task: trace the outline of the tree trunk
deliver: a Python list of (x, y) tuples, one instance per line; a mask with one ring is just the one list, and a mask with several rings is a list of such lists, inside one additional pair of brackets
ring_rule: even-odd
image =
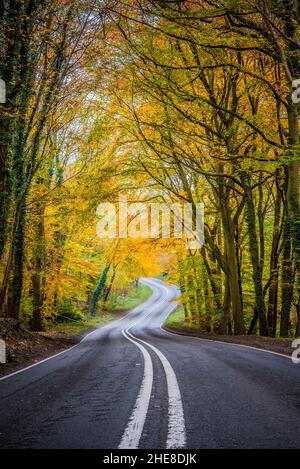
[(202, 265), (202, 277), (204, 293), (205, 311), (206, 311), (205, 318), (205, 322), (204, 326), (207, 333), (211, 332), (211, 316), (212, 318), (211, 304), (209, 296), (209, 287), (207, 275), (207, 272), (204, 265)]
[(34, 257), (33, 261), (34, 267), (34, 271), (32, 276), (33, 296), (33, 315), (31, 324), (32, 330), (36, 331), (40, 331), (43, 329), (42, 318), (42, 310), (44, 298), (45, 288), (45, 238), (44, 215), (44, 207), (38, 207), (38, 222), (36, 228), (36, 243), (34, 251)]
[(232, 309), (232, 313), (234, 330), (234, 335), (243, 335), (245, 332), (244, 325), (243, 310), (241, 298), (240, 294), (239, 277), (238, 264), (236, 254), (235, 240), (234, 235), (234, 231), (233, 227), (230, 223), (228, 216), (226, 219), (223, 219), (223, 227), (225, 250), (229, 272), (229, 276), (228, 280), (229, 284)]
[(8, 317), (19, 320), (19, 315), (22, 292), (23, 284), (24, 251), (25, 225), (25, 207), (23, 202), (20, 208), (20, 213), (17, 226), (15, 237), (14, 246), (13, 273), (12, 278), (9, 289), (7, 308), (7, 313)]
[(260, 260), (256, 228), (255, 209), (253, 199), (252, 191), (250, 186), (249, 175), (244, 175), (244, 179), (249, 183), (244, 186), (246, 201), (246, 216), (248, 228), (250, 255), (252, 266), (252, 270), (255, 293), (255, 298), (259, 324), (259, 331), (261, 336), (267, 336), (268, 334), (263, 291), (261, 265)]
[(9, 126), (7, 120), (4, 116), (0, 116), (0, 260), (3, 254), (7, 237), (7, 231), (8, 219), (10, 196), (10, 186), (8, 152), (8, 147), (7, 142), (9, 130)]
[[(287, 215), (290, 232), (290, 236), (292, 248), (292, 252), (294, 256), (295, 266), (295, 285), (298, 297), (297, 303), (300, 301), (300, 215), (299, 192), (299, 170), (300, 166), (299, 161), (299, 139), (298, 116), (297, 105), (293, 105), (291, 104), (288, 110), (289, 134), (289, 141), (288, 156), (291, 160), (288, 165), (288, 177), (287, 200), (288, 209), (287, 210)], [(286, 324), (283, 329), (286, 334)]]
[(93, 317), (95, 315), (98, 302), (100, 300), (101, 296), (102, 295), (106, 285), (107, 279), (108, 274), (110, 269), (110, 264), (107, 264), (104, 269), (99, 279), (98, 285), (97, 286), (93, 294), (91, 303), (90, 308), (90, 313)]
[(103, 301), (104, 307), (105, 309), (106, 304), (113, 286), (113, 284), (115, 280), (117, 271), (117, 267), (115, 266), (113, 266), (113, 273), (109, 284), (105, 292), (104, 298)]
[(230, 306), (231, 302), (230, 293), (229, 276), (225, 276), (224, 295), (222, 310), (222, 315), (218, 332), (223, 335), (227, 335), (230, 331), (231, 330), (230, 321)]
[(20, 81), (19, 75), (23, 73), (20, 66), (20, 45), (23, 34), (24, 2), (5, 2), (8, 4), (3, 6), (1, 21), (3, 54), (0, 58), (0, 78), (4, 80), (6, 87), (6, 102), (0, 105), (4, 110), (0, 116), (0, 260), (3, 254), (7, 237), (9, 208), (11, 193), (11, 184), (10, 171), (11, 161), (10, 148), (14, 131), (13, 124), (16, 119), (15, 107), (18, 100), (19, 92), (15, 85)]
[(268, 303), (267, 316), (269, 335), (275, 337), (277, 328), (277, 318), (278, 296), (278, 282), (279, 274), (278, 270), (279, 254), (278, 250), (279, 246), (279, 242), (281, 231), (281, 194), (279, 189), (277, 187), (274, 209), (274, 223), (272, 239), (272, 246), (270, 260), (270, 276), (271, 280), (270, 282)]
[(296, 305), (297, 320), (295, 333), (295, 337), (299, 337), (300, 335), (300, 301), (299, 299)]
[(206, 254), (205, 248), (204, 247), (201, 249), (201, 253), (203, 261), (209, 281), (212, 292), (214, 296), (214, 300), (215, 304), (216, 312), (219, 313), (222, 311), (222, 305), (220, 300), (221, 296), (221, 292), (217, 284), (214, 279), (212, 270), (210, 267)]
[(256, 334), (256, 328), (258, 317), (258, 313), (256, 305), (254, 308), (253, 316), (248, 330), (247, 335), (251, 335)]
[(291, 243), (290, 222), (287, 217), (284, 224), (283, 235), (283, 241), (282, 264), (281, 289), (281, 301), (282, 305), (281, 307), (280, 330), (280, 337), (289, 337), (290, 319), (290, 314), (293, 297), (294, 276), (294, 272), (292, 256), (291, 249)]

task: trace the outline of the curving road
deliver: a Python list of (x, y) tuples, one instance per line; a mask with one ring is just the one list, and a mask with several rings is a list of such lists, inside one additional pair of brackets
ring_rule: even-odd
[(0, 380), (0, 448), (147, 448), (151, 449), (168, 448), (293, 448), (300, 446), (300, 365), (294, 365), (289, 358), (248, 348), (170, 334), (161, 329), (161, 325), (175, 305), (172, 301), (179, 295), (176, 286), (168, 286), (155, 279), (142, 279), (154, 292), (149, 300), (120, 320), (99, 329), (90, 334), (78, 345), (54, 357), (6, 378)]

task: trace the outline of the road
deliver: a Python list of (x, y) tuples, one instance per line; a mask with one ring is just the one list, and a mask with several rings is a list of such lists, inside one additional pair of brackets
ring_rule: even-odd
[(179, 295), (176, 286), (168, 286), (155, 279), (142, 279), (154, 292), (149, 300), (120, 320), (99, 329), (86, 337), (81, 344), (55, 357), (0, 381), (0, 448), (142, 448), (146, 449), (175, 448), (294, 448), (300, 446), (300, 365), (296, 365), (288, 358), (248, 348), (170, 334), (161, 329), (161, 325), (174, 306), (173, 300)]

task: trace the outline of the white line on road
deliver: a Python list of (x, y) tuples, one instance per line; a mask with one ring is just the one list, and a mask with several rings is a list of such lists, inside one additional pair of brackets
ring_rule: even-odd
[[(173, 332), (169, 330), (164, 328), (164, 323), (167, 319), (176, 305), (176, 303), (173, 303), (174, 305), (166, 315), (164, 321), (160, 325), (160, 330), (166, 334), (173, 336), (179, 337), (181, 336), (190, 339), (196, 339), (202, 341), (213, 342), (219, 344), (230, 346), (234, 346), (238, 347), (257, 351), (270, 354), (275, 355), (282, 357), (291, 361), (291, 356), (269, 350), (248, 345), (240, 344), (229, 342), (224, 342), (224, 341), (205, 338), (190, 335), (184, 334), (186, 333)], [(165, 287), (164, 285), (161, 286)]]
[(167, 381), (168, 395), (168, 434), (166, 448), (169, 449), (184, 448), (186, 443), (186, 435), (185, 422), (182, 401), (178, 383), (175, 372), (164, 354), (158, 349), (149, 343), (136, 337), (129, 333), (131, 337), (148, 346), (154, 351), (160, 360), (164, 369)]
[[(184, 448), (186, 443), (186, 435), (185, 422), (181, 395), (175, 372), (164, 354), (158, 349), (151, 344), (137, 337), (130, 332), (131, 329), (158, 309), (163, 307), (165, 301), (169, 299), (163, 295), (162, 301), (155, 305), (155, 309), (152, 308), (148, 314), (129, 326), (127, 329), (122, 331), (124, 336), (130, 341), (134, 343), (142, 352), (144, 357), (144, 375), (142, 383), (134, 409), (124, 433), (118, 449), (137, 449), (139, 444), (146, 418), (148, 413), (151, 394), (153, 383), (153, 367), (151, 358), (148, 352), (141, 344), (148, 346), (158, 357), (162, 364), (166, 376), (168, 392), (168, 433), (166, 445), (166, 449)], [(171, 305), (172, 310), (175, 307)], [(150, 358), (151, 364), (149, 363)]]
[(141, 438), (144, 426), (148, 411), (151, 395), (153, 384), (153, 366), (151, 357), (148, 351), (140, 344), (130, 337), (129, 329), (133, 327), (150, 315), (153, 310), (152, 308), (146, 316), (139, 316), (137, 320), (133, 321), (127, 328), (122, 330), (122, 333), (124, 337), (138, 347), (142, 353), (144, 360), (144, 371), (142, 383), (139, 392), (133, 411), (123, 435), (120, 443), (117, 449), (137, 449)]
[(124, 336), (141, 350), (144, 360), (144, 374), (142, 384), (135, 405), (134, 409), (124, 433), (121, 442), (118, 447), (120, 449), (137, 449), (141, 437), (149, 406), (151, 396), (153, 381), (153, 367), (152, 360), (148, 351), (144, 347), (134, 340), (133, 340), (127, 335), (127, 331), (122, 331)]
[(164, 327), (163, 323), (160, 327), (161, 331), (169, 335), (179, 337), (183, 337), (189, 339), (197, 339), (195, 340), (201, 341), (212, 342), (216, 344), (220, 344), (228, 346), (233, 346), (257, 351), (270, 354), (275, 355), (282, 357), (291, 361), (291, 356), (265, 349), (247, 345), (234, 343), (232, 342), (224, 342), (224, 341), (205, 338), (189, 335), (185, 334), (184, 332), (182, 333), (176, 332), (172, 332)]

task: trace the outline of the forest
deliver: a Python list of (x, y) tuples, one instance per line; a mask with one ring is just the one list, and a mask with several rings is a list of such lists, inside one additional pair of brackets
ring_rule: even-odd
[[(60, 317), (97, 316), (122, 293), (134, 289), (138, 278), (162, 276), (168, 282), (179, 286), (182, 321), (204, 333), (228, 335), (257, 335), (271, 337), (296, 337), (300, 335), (300, 203), (299, 199), (300, 25), (300, 6), (298, 0), (1, 0), (0, 5), (0, 83), (2, 88), (0, 110), (0, 316), (18, 321), (31, 331), (43, 331)], [(117, 204), (121, 194), (133, 202), (155, 201), (167, 204), (204, 204), (204, 245), (199, 249), (188, 248), (183, 240), (171, 238), (145, 239), (102, 239), (97, 236), (97, 207), (102, 203)]]

